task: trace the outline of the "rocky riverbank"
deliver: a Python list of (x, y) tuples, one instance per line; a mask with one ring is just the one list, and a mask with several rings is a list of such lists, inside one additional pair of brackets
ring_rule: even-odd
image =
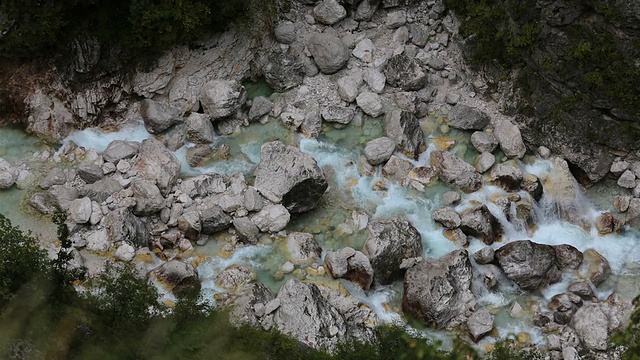
[[(140, 273), (166, 290), (166, 300), (188, 287), (202, 288), (218, 305), (232, 307), (232, 321), (281, 330), (309, 346), (330, 350), (344, 337), (370, 341), (375, 326), (400, 312), (435, 329), (447, 329), (473, 343), (504, 337), (498, 318), (506, 316), (525, 325), (518, 337), (523, 346), (540, 346), (555, 358), (574, 359), (579, 352), (614, 359), (609, 337), (628, 323), (633, 293), (616, 293), (618, 276), (638, 277), (636, 252), (612, 259), (619, 247), (638, 243), (634, 227), (640, 217), (639, 162), (629, 156), (615, 160), (610, 170), (620, 186), (613, 211), (598, 213), (586, 201), (567, 161), (543, 147), (528, 149), (514, 118), (499, 113), (497, 103), (478, 94), (474, 73), (466, 67), (456, 36), (458, 19), (439, 1), (409, 2), (364, 0), (346, 6), (334, 0), (318, 2), (294, 2), (271, 36), (256, 40), (232, 29), (194, 50), (180, 47), (166, 54), (153, 66), (130, 77), (105, 77), (80, 90), (66, 88), (63, 80), (36, 90), (28, 99), (28, 130), (51, 141), (62, 141), (76, 130), (97, 121), (102, 129), (143, 123), (142, 139), (115, 139), (102, 149), (90, 141), (79, 145), (67, 140), (57, 152), (43, 151), (20, 163), (0, 162), (0, 187), (9, 188), (17, 182), (29, 189), (29, 205), (41, 214), (65, 211), (73, 235), (75, 265), (88, 267), (90, 276), (101, 271), (107, 258), (132, 263)], [(229, 144), (249, 128), (265, 129), (275, 123), (285, 128), (286, 136), (255, 132), (256, 149), (234, 153)], [(242, 156), (250, 166), (242, 171), (208, 172), (189, 177), (185, 171), (233, 161)], [(245, 80), (261, 76), (276, 93), (264, 96), (248, 96)], [(405, 285), (382, 311), (369, 295), (401, 283)], [(267, 248), (276, 253), (268, 266), (265, 258), (242, 259), (243, 253)], [(578, 234), (572, 242), (544, 231), (557, 224)], [(363, 129), (373, 123), (383, 134), (348, 136), (350, 128)], [(305, 226), (296, 225), (322, 213), (337, 217)], [(49, 164), (43, 174), (33, 169), (34, 162)], [(608, 250), (606, 235), (621, 243)], [(535, 342), (530, 336), (534, 331), (545, 336)], [(503, 301), (489, 301), (496, 293)]]

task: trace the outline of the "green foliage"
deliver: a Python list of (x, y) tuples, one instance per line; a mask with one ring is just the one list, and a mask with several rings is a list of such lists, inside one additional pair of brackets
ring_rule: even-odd
[(24, 234), (19, 228), (12, 226), (7, 218), (0, 214), (0, 309), (2, 309), (14, 296), (19, 289), (34, 282), (46, 277), (47, 273), (48, 265), (45, 252), (39, 248), (38, 241), (30, 234)]
[(624, 331), (613, 336), (612, 340), (619, 345), (623, 345), (626, 349), (622, 358), (625, 360), (640, 360), (640, 296), (635, 298), (633, 302), (634, 310), (631, 315), (630, 322), (626, 329)]

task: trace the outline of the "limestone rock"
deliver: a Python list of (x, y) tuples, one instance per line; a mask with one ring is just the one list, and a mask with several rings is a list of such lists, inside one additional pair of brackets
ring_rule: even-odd
[(185, 236), (187, 238), (194, 241), (199, 239), (202, 228), (202, 223), (201, 219), (200, 214), (197, 210), (190, 210), (180, 215), (177, 221), (178, 228)]
[(372, 91), (379, 94), (383, 92), (385, 87), (386, 81), (386, 76), (375, 68), (371, 68), (364, 72), (363, 79), (364, 81), (369, 87)]
[(147, 216), (156, 213), (165, 208), (165, 200), (156, 185), (150, 181), (139, 179), (134, 179), (131, 184), (131, 188), (133, 192), (133, 196), (136, 201), (136, 205), (133, 211), (134, 214), (141, 216)]
[(483, 112), (477, 109), (461, 104), (456, 104), (451, 110), (448, 115), (448, 122), (451, 127), (466, 130), (481, 130), (489, 124), (490, 120), (488, 116)]
[(417, 159), (420, 154), (426, 150), (426, 146), (423, 133), (418, 120), (412, 113), (405, 111), (395, 110), (386, 114), (385, 119), (385, 130), (387, 137), (393, 140), (396, 144), (397, 149), (412, 158)]
[(482, 264), (483, 265), (488, 264), (493, 262), (495, 258), (495, 252), (493, 248), (487, 246), (478, 251), (473, 254), (473, 257), (478, 264)]
[(193, 143), (201, 144), (205, 144), (212, 143), (214, 139), (214, 130), (209, 116), (205, 114), (195, 113), (191, 113), (186, 120), (186, 124), (187, 140)]
[(491, 172), (491, 180), (496, 183), (500, 186), (507, 191), (513, 191), (518, 190), (523, 179), (523, 174), (518, 164), (513, 161), (506, 161), (508, 162), (501, 163), (494, 166)]
[(280, 23), (275, 27), (274, 31), (274, 35), (277, 41), (284, 44), (289, 44), (293, 43), (296, 39), (296, 29), (294, 23), (287, 21), (285, 21)]
[(357, 43), (355, 47), (352, 52), (353, 56), (365, 62), (371, 62), (373, 59), (373, 54), (375, 50), (375, 46), (371, 40), (366, 38)]
[(82, 197), (84, 198), (76, 199), (70, 202), (69, 207), (69, 214), (71, 220), (78, 224), (83, 224), (88, 222), (91, 216), (92, 210), (91, 204), (91, 200), (86, 197)]
[(630, 170), (625, 170), (619, 178), (617, 182), (618, 185), (624, 188), (633, 189), (636, 185), (636, 177), (634, 173)]
[(257, 226), (247, 217), (235, 217), (232, 222), (235, 229), (240, 239), (246, 242), (251, 244), (255, 244), (258, 240), (259, 234), (259, 230)]
[(571, 269), (577, 269), (583, 261), (583, 254), (576, 248), (570, 245), (566, 244), (559, 245), (555, 245), (554, 247), (556, 259), (557, 264), (560, 269), (570, 268)]
[(348, 107), (336, 106), (331, 105), (323, 108), (321, 112), (322, 117), (324, 121), (328, 122), (335, 123), (342, 125), (346, 125), (351, 122), (355, 114), (354, 110)]
[(275, 233), (284, 229), (290, 220), (290, 214), (284, 206), (280, 205), (268, 205), (263, 207), (264, 208), (251, 217), (252, 222), (263, 232)]
[(101, 166), (95, 164), (91, 164), (83, 163), (78, 168), (77, 172), (79, 177), (87, 183), (93, 183), (103, 178), (104, 176), (103, 171)]
[(483, 152), (477, 157), (475, 165), (475, 169), (480, 173), (484, 173), (490, 169), (495, 163), (495, 156), (492, 154), (488, 152)]
[(310, 263), (321, 258), (322, 249), (318, 243), (317, 243), (312, 234), (299, 232), (293, 232), (288, 235), (286, 240), (287, 242), (286, 248), (289, 256), (289, 260), (296, 264)]
[(140, 105), (140, 115), (144, 121), (145, 127), (150, 134), (158, 134), (163, 132), (172, 126), (182, 121), (182, 118), (172, 109), (165, 103), (161, 103), (157, 101), (149, 99), (144, 99)]
[(17, 170), (7, 161), (1, 158), (0, 159), (0, 189), (7, 189), (13, 186), (17, 180), (18, 174)]
[(391, 57), (388, 61), (384, 69), (384, 73), (388, 84), (395, 87), (400, 88), (405, 91), (417, 91), (421, 89), (426, 85), (428, 78), (428, 74), (424, 71), (422, 69), (418, 61), (402, 53)]
[(246, 101), (246, 90), (240, 83), (234, 80), (213, 80), (203, 85), (200, 97), (200, 102), (206, 113), (210, 116), (213, 121), (227, 117), (235, 113)]
[(270, 113), (273, 107), (273, 103), (265, 97), (261, 96), (256, 96), (258, 97), (253, 98), (251, 107), (249, 111), (248, 116), (250, 121), (256, 121), (266, 115)]
[(303, 60), (299, 56), (292, 54), (275, 52), (269, 56), (268, 60), (263, 69), (265, 80), (276, 92), (284, 92), (302, 84), (304, 79), (306, 66)]
[(104, 160), (109, 162), (116, 163), (122, 159), (127, 159), (131, 158), (137, 154), (140, 147), (140, 143), (134, 141), (114, 140), (107, 147), (102, 154)]
[(380, 96), (375, 93), (371, 92), (362, 92), (356, 97), (356, 101), (357, 105), (361, 108), (364, 113), (372, 117), (377, 117), (383, 114), (384, 110)]
[(534, 291), (549, 284), (557, 283), (561, 278), (561, 274), (556, 264), (555, 250), (552, 246), (535, 243), (528, 240), (518, 240), (507, 244), (496, 250), (495, 256), (500, 266), (508, 278), (514, 281), (521, 288), (525, 290)]
[(318, 5), (314, 7), (313, 12), (314, 17), (317, 22), (327, 25), (332, 25), (345, 18), (347, 13), (344, 7), (336, 0), (322, 0)]
[(612, 273), (610, 265), (607, 259), (599, 253), (593, 249), (588, 249), (583, 252), (584, 258), (584, 262), (587, 268), (580, 272), (583, 273), (585, 277), (591, 281), (596, 287), (606, 280)]
[(169, 287), (170, 290), (176, 293), (192, 288), (199, 288), (200, 284), (197, 273), (191, 265), (174, 259), (167, 262), (152, 271), (152, 274), (160, 281)]
[(609, 320), (606, 313), (602, 309), (601, 305), (597, 304), (589, 304), (582, 307), (576, 312), (571, 321), (571, 326), (587, 349), (593, 350), (606, 351), (609, 343)]
[(254, 173), (255, 177), (254, 188), (269, 200), (275, 203), (282, 203), (291, 213), (299, 213), (313, 209), (316, 205), (328, 186), (325, 176), (312, 157), (291, 146), (286, 146), (278, 141), (262, 144), (259, 164)]
[(446, 151), (435, 151), (431, 153), (431, 163), (438, 171), (439, 177), (447, 183), (456, 186), (465, 192), (473, 192), (479, 190), (482, 184), (481, 176), (474, 167), (464, 161), (451, 153)]
[(231, 265), (223, 270), (215, 279), (215, 284), (220, 287), (224, 289), (231, 290), (235, 290), (246, 284), (247, 284), (255, 280), (256, 276), (255, 272), (249, 268), (243, 266), (235, 265)]
[(200, 213), (202, 233), (207, 234), (214, 234), (218, 232), (226, 229), (230, 227), (232, 222), (232, 218), (224, 212), (220, 205), (211, 204), (204, 208)]
[(364, 151), (364, 155), (369, 163), (374, 166), (386, 162), (393, 154), (395, 150), (396, 144), (393, 140), (387, 137), (382, 137), (369, 141), (366, 145)]
[(502, 233), (502, 229), (498, 221), (489, 210), (486, 205), (478, 205), (472, 208), (464, 210), (460, 215), (461, 219), (460, 229), (467, 235), (477, 237), (486, 244), (489, 245), (496, 241)]
[(389, 220), (377, 220), (370, 223), (368, 227), (369, 235), (363, 247), (363, 252), (369, 259), (375, 275), (375, 279), (381, 284), (389, 284), (402, 276), (403, 272), (400, 265), (404, 259), (422, 256), (422, 241), (418, 230), (405, 220), (397, 219)]
[(119, 182), (112, 178), (108, 177), (95, 182), (91, 184), (86, 185), (81, 189), (80, 194), (88, 197), (92, 200), (101, 203), (103, 202), (112, 195), (122, 190), (123, 186)]
[(492, 134), (494, 133), (490, 133), (483, 131), (475, 131), (471, 136), (471, 142), (474, 147), (477, 151), (481, 153), (486, 152), (492, 153), (496, 148), (499, 144), (497, 138)]
[(167, 194), (176, 182), (179, 175), (181, 167), (180, 163), (173, 153), (166, 148), (161, 142), (153, 138), (142, 141), (139, 154), (133, 166), (133, 170), (138, 171), (138, 177), (154, 182), (160, 190), (162, 194)]
[(106, 229), (109, 239), (114, 242), (126, 242), (137, 248), (149, 246), (150, 235), (144, 222), (134, 215), (126, 208), (119, 208), (108, 213), (103, 219), (102, 223)]
[(309, 37), (308, 49), (311, 53), (316, 64), (321, 72), (325, 74), (332, 74), (338, 71), (344, 67), (348, 61), (350, 55), (346, 46), (338, 36), (325, 33), (315, 33)]
[(473, 313), (468, 319), (466, 323), (473, 341), (477, 342), (492, 331), (493, 327), (494, 319), (494, 315), (489, 312), (485, 307)]
[(433, 220), (440, 224), (448, 229), (453, 229), (459, 227), (461, 223), (461, 219), (459, 215), (453, 208), (449, 207), (443, 207), (433, 212), (432, 215)]
[(498, 140), (501, 148), (507, 157), (512, 157), (521, 158), (525, 155), (526, 149), (519, 128), (508, 120), (499, 120), (496, 124), (494, 134)]
[(369, 289), (373, 281), (374, 275), (374, 271), (368, 258), (361, 252), (348, 247), (336, 252), (328, 251), (325, 257), (324, 265), (332, 278), (344, 278), (356, 284), (365, 290)]

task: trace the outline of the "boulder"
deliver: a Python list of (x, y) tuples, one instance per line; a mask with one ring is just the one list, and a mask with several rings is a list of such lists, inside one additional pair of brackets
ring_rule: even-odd
[(356, 97), (356, 101), (357, 105), (361, 108), (364, 113), (372, 117), (378, 117), (384, 113), (384, 108), (381, 99), (379, 95), (373, 92), (362, 92)]
[(388, 84), (395, 87), (400, 88), (405, 91), (417, 91), (421, 89), (426, 85), (428, 78), (428, 74), (422, 70), (420, 64), (416, 59), (409, 57), (406, 54), (402, 53), (401, 54), (395, 55), (388, 59), (384, 69), (384, 73)]
[(337, 80), (338, 89), (337, 87), (338, 94), (343, 101), (350, 103), (354, 101), (357, 97), (359, 93), (359, 87), (362, 82), (362, 76), (357, 77), (352, 75), (353, 76), (346, 76), (341, 78)]
[(516, 162), (512, 161), (507, 161), (507, 162), (496, 164), (493, 168), (491, 172), (491, 180), (507, 191), (515, 191), (520, 189), (520, 185), (523, 179), (523, 175), (522, 171)]
[(444, 236), (455, 244), (461, 247), (464, 247), (468, 245), (468, 239), (464, 232), (458, 228), (451, 230), (444, 230), (443, 233)]
[(389, 159), (384, 166), (382, 170), (382, 174), (388, 179), (394, 181), (402, 182), (408, 175), (413, 167), (413, 164), (405, 159), (395, 155), (392, 155)]
[(78, 168), (77, 173), (79, 177), (87, 183), (93, 183), (103, 178), (104, 174), (101, 166), (95, 164), (91, 164), (83, 163)]
[(274, 34), (276, 41), (285, 44), (290, 44), (296, 41), (296, 31), (295, 24), (289, 21), (285, 21), (278, 24), (274, 29)]
[(349, 60), (350, 53), (347, 47), (340, 38), (334, 35), (326, 33), (314, 33), (309, 37), (308, 48), (311, 53), (316, 64), (321, 72), (325, 74), (332, 74), (343, 68)]
[(174, 185), (180, 173), (181, 166), (180, 163), (173, 153), (166, 148), (161, 142), (153, 138), (142, 141), (139, 153), (132, 169), (138, 172), (138, 177), (154, 182), (163, 195), (167, 195)]
[(130, 187), (133, 193), (133, 196), (136, 201), (136, 205), (133, 210), (133, 214), (140, 216), (147, 216), (158, 212), (165, 208), (165, 200), (157, 187), (153, 182), (136, 178), (131, 183)]
[(570, 325), (575, 331), (584, 346), (589, 350), (606, 351), (609, 343), (609, 320), (607, 315), (600, 304), (587, 304), (579, 309), (572, 318)]
[(115, 163), (122, 159), (129, 159), (138, 154), (140, 146), (140, 142), (119, 140), (113, 140), (105, 149), (102, 154), (104, 161)]
[(473, 255), (473, 257), (477, 263), (483, 265), (488, 264), (493, 262), (495, 258), (495, 253), (494, 249), (488, 246), (476, 251)]
[(132, 246), (126, 243), (121, 243), (114, 252), (113, 255), (116, 259), (127, 262), (133, 260), (135, 256), (135, 248)]
[(216, 277), (215, 282), (216, 285), (224, 289), (231, 290), (235, 290), (246, 284), (250, 283), (256, 279), (256, 275), (254, 271), (247, 267), (236, 265), (235, 264), (226, 268)]
[(253, 98), (251, 107), (249, 111), (248, 116), (250, 121), (256, 121), (260, 119), (266, 115), (270, 113), (273, 107), (273, 103), (267, 98), (263, 96), (258, 96)]
[(210, 116), (213, 121), (227, 117), (235, 113), (246, 101), (246, 90), (238, 81), (232, 80), (212, 80), (203, 85), (200, 97), (200, 102), (206, 114)]
[(636, 176), (633, 171), (629, 170), (627, 170), (622, 173), (617, 182), (617, 184), (621, 187), (629, 189), (635, 188), (636, 184)]
[(472, 339), (474, 342), (478, 342), (485, 336), (491, 332), (493, 328), (494, 319), (494, 315), (489, 312), (486, 308), (482, 308), (471, 315), (467, 320), (466, 324)]
[[(66, 172), (63, 169), (55, 167), (57, 168), (50, 169), (52, 170), (39, 182), (39, 187), (45, 190), (49, 189), (52, 185), (64, 185), (68, 181), (68, 177)], [(6, 181), (11, 180), (5, 174)]]
[(352, 15), (354, 20), (361, 21), (369, 21), (375, 13), (380, 3), (380, 0), (362, 0), (358, 5), (354, 14)]
[(490, 169), (495, 163), (496, 162), (495, 157), (494, 155), (488, 152), (483, 152), (477, 157), (475, 165), (475, 169), (480, 173), (484, 173)]
[(244, 194), (244, 201), (243, 205), (247, 211), (258, 211), (262, 209), (264, 201), (262, 197), (257, 190), (253, 187), (248, 187)]
[(364, 154), (368, 162), (372, 165), (377, 165), (387, 162), (394, 152), (396, 147), (396, 143), (391, 139), (387, 137), (381, 137), (370, 141), (366, 144), (364, 150)]
[(539, 178), (532, 174), (525, 174), (520, 184), (520, 188), (525, 191), (529, 193), (536, 202), (540, 201), (544, 191), (542, 184)]
[(34, 134), (38, 137), (52, 143), (60, 143), (73, 130), (76, 123), (72, 112), (65, 106), (64, 102), (54, 96), (50, 96), (46, 94), (40, 88), (36, 88), (24, 101), (24, 105), (28, 108), (27, 131)]
[(304, 79), (306, 66), (303, 60), (298, 56), (293, 54), (274, 52), (268, 57), (268, 61), (262, 68), (265, 80), (274, 90), (281, 93), (293, 88), (302, 84)]
[(325, 257), (324, 267), (333, 279), (344, 278), (356, 284), (364, 290), (368, 290), (373, 282), (374, 272), (369, 260), (363, 253), (352, 248), (347, 247), (336, 252), (328, 251)]
[(525, 155), (526, 149), (519, 128), (509, 120), (503, 120), (498, 121), (495, 126), (494, 134), (498, 140), (501, 148), (505, 155), (509, 157), (521, 158)]
[(103, 218), (102, 223), (107, 232), (109, 239), (113, 242), (126, 242), (137, 248), (148, 246), (150, 239), (150, 235), (144, 222), (134, 215), (126, 208), (119, 208), (110, 212)]
[(603, 236), (608, 234), (620, 232), (622, 225), (621, 221), (615, 218), (614, 216), (607, 212), (605, 212), (597, 217), (595, 221), (595, 226), (598, 231), (599, 235)]
[[(466, 105), (460, 104), (456, 104), (451, 110), (448, 115), (448, 122), (451, 127), (464, 130), (481, 130), (489, 124), (490, 119), (484, 112)], [(486, 139), (490, 136), (481, 136), (485, 143)], [(482, 132), (480, 134), (490, 135), (488, 133)], [(476, 138), (480, 137), (477, 134)], [(472, 145), (473, 143), (473, 136), (472, 138)], [(493, 149), (489, 151), (492, 152)]]
[(631, 199), (631, 196), (617, 195), (615, 196), (614, 197), (614, 208), (619, 212), (626, 212), (629, 208), (630, 203)]
[[(470, 139), (472, 144), (477, 151), (481, 153), (486, 152), (492, 153), (495, 150), (499, 143), (497, 139), (493, 134), (494, 133), (490, 133), (483, 131), (477, 131), (472, 134)], [(448, 119), (451, 121), (451, 118)], [(451, 116), (451, 114), (448, 115)]]
[(456, 205), (460, 202), (461, 198), (460, 194), (458, 192), (452, 191), (447, 191), (441, 195), (441, 205), (445, 206), (452, 205)]
[(251, 217), (252, 222), (263, 232), (275, 233), (284, 229), (290, 220), (290, 214), (284, 206), (280, 205), (268, 205), (263, 207), (260, 211)]
[(1, 158), (0, 159), (0, 189), (8, 189), (14, 185), (17, 179), (18, 175), (18, 171), (7, 161)]
[(369, 235), (363, 247), (363, 252), (368, 258), (374, 271), (375, 278), (379, 283), (384, 285), (389, 284), (402, 276), (404, 271), (400, 267), (400, 263), (405, 259), (421, 256), (423, 250), (421, 237), (417, 229), (405, 220), (399, 219), (392, 219), (388, 220), (378, 220), (370, 222), (368, 226)]
[(212, 204), (206, 207), (200, 212), (201, 228), (202, 233), (207, 234), (214, 234), (218, 232), (226, 229), (230, 227), (232, 223), (232, 218), (224, 212), (220, 205)]
[(227, 185), (223, 176), (215, 173), (210, 173), (184, 179), (178, 187), (179, 190), (190, 197), (206, 197), (210, 195), (224, 193), (227, 189)]
[(292, 213), (298, 213), (307, 211), (315, 208), (320, 198), (324, 193), (328, 186), (324, 173), (318, 166), (315, 160), (309, 155), (292, 146), (286, 146), (278, 141), (262, 144), (260, 156), (260, 162), (254, 173), (255, 178), (254, 186), (257, 191), (270, 201), (284, 205)]
[(176, 294), (188, 289), (193, 288), (199, 289), (200, 283), (195, 269), (189, 264), (174, 259), (162, 264), (151, 272), (154, 276)]
[(191, 210), (185, 212), (178, 217), (177, 221), (178, 229), (183, 233), (185, 237), (191, 240), (197, 240), (200, 238), (200, 234), (202, 230), (202, 223), (201, 219), (200, 214), (197, 210)]
[(232, 324), (239, 327), (243, 325), (256, 326), (260, 326), (260, 318), (264, 315), (265, 305), (273, 300), (274, 296), (269, 289), (265, 285), (258, 283), (252, 283), (242, 287), (237, 291), (236, 296), (233, 300), (229, 315), (229, 319)]
[(374, 68), (370, 68), (364, 72), (363, 79), (366, 84), (367, 84), (372, 91), (378, 94), (382, 93), (384, 90), (386, 82), (386, 78), (384, 74)]
[(313, 15), (316, 21), (322, 24), (328, 25), (332, 25), (345, 18), (347, 14), (346, 9), (336, 0), (323, 0), (313, 8)]
[(144, 99), (140, 105), (140, 114), (144, 122), (146, 130), (152, 134), (157, 134), (161, 133), (178, 123), (182, 122), (182, 117), (165, 103), (161, 103), (157, 101), (149, 99)]
[(606, 280), (612, 273), (610, 265), (607, 259), (602, 255), (593, 249), (588, 249), (583, 252), (585, 267), (582, 269), (581, 274), (593, 283), (596, 287)]
[(448, 229), (452, 229), (457, 228), (461, 225), (461, 219), (459, 215), (453, 208), (449, 207), (444, 207), (437, 210), (432, 213), (432, 219), (443, 226)]
[(415, 266), (407, 270), (404, 280), (403, 311), (426, 323), (430, 327), (439, 328), (449, 328), (461, 324), (466, 318), (467, 314), (473, 310), (476, 304), (474, 296), (471, 291), (472, 269), (466, 250), (456, 250), (437, 260), (431, 259), (423, 260)]
[(91, 200), (86, 197), (82, 197), (84, 198), (76, 199), (70, 202), (69, 209), (69, 214), (71, 220), (78, 224), (82, 224), (87, 223), (90, 219), (92, 211)]
[(335, 123), (342, 125), (346, 125), (351, 122), (355, 114), (354, 110), (351, 108), (331, 105), (323, 108), (321, 112), (322, 117), (324, 121), (328, 122)]
[(461, 159), (449, 152), (445, 151), (435, 151), (431, 153), (431, 163), (438, 171), (439, 178), (449, 184), (454, 185), (464, 192), (469, 193), (479, 190), (482, 185), (481, 175), (477, 172), (475, 168)]
[(213, 142), (215, 136), (213, 126), (210, 117), (206, 114), (197, 113), (193, 112), (187, 117), (186, 122), (186, 136), (187, 140), (193, 143), (200, 144), (208, 144)]
[(106, 177), (91, 184), (86, 185), (80, 189), (80, 195), (88, 197), (92, 200), (101, 203), (114, 194), (120, 192), (124, 187), (115, 179), (110, 177)]
[(352, 51), (352, 55), (357, 58), (365, 62), (371, 62), (373, 59), (373, 54), (375, 50), (375, 46), (371, 40), (366, 38), (358, 42), (355, 46), (354, 50)]
[(258, 241), (259, 233), (260, 232), (257, 226), (252, 222), (250, 218), (246, 217), (234, 217), (232, 223), (238, 236), (242, 241), (252, 244), (254, 244)]
[(561, 277), (561, 273), (556, 264), (555, 249), (549, 245), (534, 243), (528, 240), (519, 240), (506, 244), (494, 252), (499, 265), (505, 273), (508, 278), (512, 280), (521, 288), (525, 290), (534, 291), (548, 285), (560, 281)]
[(299, 232), (293, 232), (288, 235), (286, 241), (286, 247), (289, 260), (295, 264), (299, 264), (310, 263), (321, 258), (322, 252), (321, 246), (317, 243), (312, 234)]
[(426, 150), (426, 146), (423, 132), (420, 126), (418, 119), (410, 112), (399, 110), (394, 110), (386, 114), (385, 119), (385, 132), (387, 137), (393, 140), (396, 144), (396, 148), (411, 158), (417, 159), (421, 153)]
[(291, 279), (282, 286), (276, 298), (265, 306), (265, 317), (262, 321), (263, 327), (271, 320), (274, 326), (280, 331), (291, 336), (299, 341), (312, 347), (327, 350), (333, 349), (336, 344), (344, 339), (347, 333), (347, 325), (344, 318), (335, 307), (330, 304), (322, 295), (319, 288), (313, 283), (307, 284)]
[(460, 215), (461, 219), (460, 228), (466, 235), (476, 237), (488, 245), (492, 244), (502, 233), (502, 229), (499, 222), (488, 209), (486, 205), (477, 205), (477, 206), (464, 210)]
[(71, 202), (79, 197), (79, 193), (75, 188), (61, 185), (54, 185), (47, 190), (48, 197), (52, 206), (59, 210), (63, 210), (64, 211), (68, 210)]
[(581, 264), (583, 260), (583, 255), (581, 251), (574, 247), (570, 245), (566, 244), (562, 244), (553, 246), (555, 252), (556, 262), (560, 270), (567, 268), (572, 269), (577, 269)]

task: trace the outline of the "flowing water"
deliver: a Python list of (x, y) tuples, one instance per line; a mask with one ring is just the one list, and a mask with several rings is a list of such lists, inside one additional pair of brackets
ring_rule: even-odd
[[(422, 234), (425, 258), (438, 258), (459, 247), (442, 235), (442, 229), (431, 220), (431, 213), (440, 206), (440, 195), (451, 188), (439, 181), (421, 191), (382, 178), (380, 165), (370, 171), (364, 164), (362, 152), (367, 141), (383, 135), (383, 119), (365, 118), (361, 124), (352, 124), (340, 130), (325, 126), (319, 139), (309, 139), (291, 132), (275, 119), (265, 124), (256, 123), (242, 128), (233, 135), (217, 137), (213, 146), (227, 145), (231, 156), (230, 160), (218, 160), (197, 168), (188, 167), (185, 160), (187, 145), (175, 152), (183, 165), (182, 176), (211, 172), (226, 174), (242, 173), (251, 184), (253, 171), (259, 162), (260, 146), (266, 142), (276, 140), (295, 146), (315, 158), (328, 176), (329, 189), (316, 209), (292, 218), (287, 230), (312, 233), (325, 251), (350, 246), (360, 250), (367, 236), (367, 231), (358, 227), (357, 214), (364, 213), (373, 219), (404, 215)], [(592, 248), (604, 255), (610, 262), (614, 275), (599, 288), (598, 298), (604, 299), (614, 290), (628, 299), (637, 295), (640, 276), (640, 241), (637, 231), (630, 230), (620, 235), (599, 236), (596, 231), (589, 231), (561, 220), (553, 207), (547, 206), (544, 200), (534, 207), (535, 229), (515, 220), (510, 221), (491, 200), (507, 193), (498, 187), (485, 185), (480, 191), (465, 195), (455, 210), (460, 211), (479, 201), (486, 204), (502, 225), (505, 235), (503, 241), (492, 245), (495, 249), (512, 240), (529, 239), (535, 242), (549, 244), (570, 244), (582, 251)], [(211, 299), (225, 291), (215, 285), (215, 277), (224, 269), (232, 264), (249, 266), (256, 271), (258, 280), (275, 291), (290, 277), (302, 277), (347, 291), (363, 303), (374, 309), (383, 322), (403, 322), (400, 308), (402, 285), (379, 287), (365, 292), (347, 282), (331, 281), (316, 268), (302, 267), (286, 275), (281, 268), (286, 259), (283, 249), (283, 239), (265, 236), (257, 245), (247, 246), (234, 245), (229, 248), (229, 234), (215, 235), (206, 245), (197, 247), (192, 259), (197, 262), (205, 296)], [(501, 279), (497, 289), (479, 289), (478, 304), (491, 308), (495, 314), (500, 337), (525, 331), (532, 335), (534, 342), (541, 342), (543, 338), (526, 317), (514, 318), (509, 315), (509, 307), (516, 301), (524, 306), (540, 300), (549, 300), (552, 296), (565, 290), (567, 284), (578, 275), (566, 271), (561, 283), (549, 287), (537, 295), (525, 295), (507, 279)], [(448, 149), (472, 164), (477, 153), (469, 143), (469, 133), (448, 129), (440, 115), (436, 114), (421, 121), (429, 149), (413, 164), (429, 166), (429, 153), (435, 149)], [(109, 133), (93, 129), (80, 131), (67, 138), (82, 146), (102, 151), (111, 140), (122, 139), (140, 141), (151, 136), (140, 122)], [(22, 215), (25, 209), (14, 205), (25, 201), (27, 191), (11, 189), (0, 193), (3, 214), (26, 230), (49, 232), (52, 228), (44, 224), (47, 220), (31, 214)], [(44, 148), (37, 141), (18, 132), (0, 129), (0, 154), (11, 162), (32, 161), (31, 154)], [(576, 200), (592, 225), (600, 211), (611, 210), (612, 198), (618, 188), (599, 185), (585, 194), (575, 185)], [(544, 178), (554, 172), (553, 162), (527, 157), (521, 165), (525, 172)], [(471, 253), (485, 246), (480, 240), (471, 239), (467, 249)], [(428, 332), (442, 340), (448, 338), (441, 332)], [(497, 151), (496, 157), (500, 162), (505, 156)], [(519, 192), (522, 199), (530, 196), (524, 192)], [(150, 262), (149, 268), (157, 264), (157, 259)], [(165, 294), (166, 301), (173, 300), (169, 294)], [(483, 342), (494, 341), (490, 337)]]

